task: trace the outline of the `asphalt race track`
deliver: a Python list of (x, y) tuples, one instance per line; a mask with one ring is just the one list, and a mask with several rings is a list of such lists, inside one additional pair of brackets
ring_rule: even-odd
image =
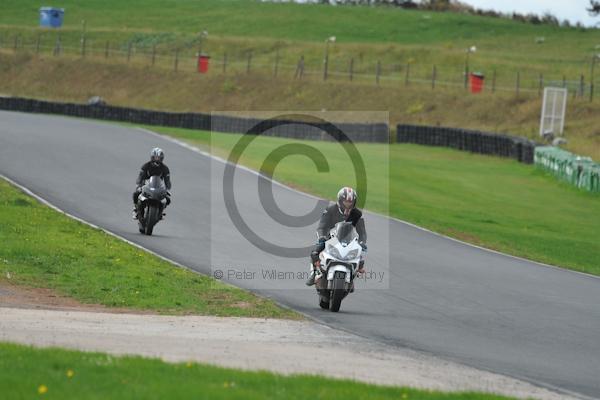
[[(600, 399), (600, 279), (556, 268), (548, 267), (469, 246), (384, 217), (368, 214), (366, 220), (369, 237), (369, 259), (374, 264), (387, 263), (387, 243), (382, 236), (389, 234), (392, 252), (389, 256), (388, 289), (359, 289), (343, 302), (340, 314), (319, 309), (314, 291), (305, 287), (302, 281), (229, 279), (228, 270), (261, 265), (293, 271), (307, 271), (307, 259), (293, 259), (267, 254), (245, 240), (231, 222), (222, 200), (222, 180), (224, 164), (167, 140), (133, 128), (61, 117), (0, 112), (0, 173), (29, 189), (63, 210), (203, 273), (212, 274), (217, 269), (224, 271), (225, 279), (257, 291), (329, 325), (384, 342), (423, 351), (472, 366), (522, 379), (549, 387)], [(158, 223), (152, 237), (140, 235), (131, 217), (131, 194), (138, 168), (148, 157), (149, 150), (157, 145), (164, 149), (173, 180), (173, 203), (164, 222)], [(238, 169), (235, 179), (236, 202), (244, 219), (261, 235), (276, 243), (306, 246), (314, 241), (314, 227), (283, 228), (268, 216), (257, 199), (257, 175)], [(276, 201), (288, 213), (303, 214), (315, 207), (315, 199), (275, 184), (273, 190)]]

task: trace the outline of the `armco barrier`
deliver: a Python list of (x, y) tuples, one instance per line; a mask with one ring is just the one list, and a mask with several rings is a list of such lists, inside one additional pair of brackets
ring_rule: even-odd
[(453, 128), (399, 124), (397, 127), (396, 140), (397, 143), (413, 143), (423, 145), (448, 147), (469, 152), (484, 154), (513, 158), (524, 163), (533, 163), (534, 155), (535, 143), (525, 138), (477, 131)]
[(540, 146), (535, 149), (534, 161), (536, 165), (550, 172), (560, 179), (578, 187), (592, 192), (596, 192), (600, 193), (600, 164), (596, 164), (589, 157), (581, 157), (556, 147), (548, 146)]
[[(217, 116), (199, 113), (176, 113), (102, 105), (92, 105), (54, 102), (13, 97), (0, 97), (0, 109), (4, 110), (36, 113), (55, 114), (78, 117), (173, 127), (203, 130), (215, 130), (227, 133), (246, 133), (255, 125), (259, 123), (260, 119), (238, 117), (221, 115)], [(336, 123), (335, 125), (346, 135), (349, 140), (356, 142), (366, 142), (389, 143), (389, 126), (384, 123), (365, 124), (361, 123)], [(315, 126), (285, 121), (289, 123), (279, 125), (265, 132), (264, 135), (317, 140), (334, 140), (320, 128), (325, 126), (319, 123)]]
[[(14, 97), (0, 97), (0, 109), (14, 111), (51, 114), (153, 125), (203, 130), (210, 130), (228, 133), (246, 133), (261, 120), (253, 118), (195, 113), (177, 113), (103, 105), (92, 105), (54, 102)], [(525, 163), (533, 163), (535, 143), (524, 138), (462, 129), (401, 124), (397, 126), (397, 143), (414, 143), (424, 145), (449, 147), (470, 152), (513, 158)], [(389, 126), (384, 123), (337, 123), (335, 124), (351, 141), (358, 142), (389, 143)], [(266, 131), (263, 135), (314, 140), (334, 140), (322, 128), (320, 124), (313, 126), (286, 120), (287, 124), (281, 124)], [(592, 175), (590, 182), (595, 179)]]

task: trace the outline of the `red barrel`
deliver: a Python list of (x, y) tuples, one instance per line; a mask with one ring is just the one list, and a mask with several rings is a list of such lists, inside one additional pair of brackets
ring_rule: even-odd
[(484, 75), (480, 73), (471, 73), (470, 76), (470, 89), (471, 93), (479, 93), (483, 90), (484, 84)]
[(201, 73), (206, 73), (208, 72), (209, 64), (210, 57), (206, 55), (199, 55), (198, 58), (198, 72)]

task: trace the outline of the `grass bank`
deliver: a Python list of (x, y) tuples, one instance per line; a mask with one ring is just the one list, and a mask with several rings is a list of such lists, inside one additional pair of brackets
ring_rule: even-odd
[[(600, 235), (600, 197), (575, 188), (532, 166), (520, 164), (516, 161), (461, 152), (449, 149), (400, 144), (389, 145), (371, 144), (356, 144), (367, 167), (369, 189), (366, 208), (393, 216), (463, 240), (507, 253), (588, 273), (600, 275), (600, 244), (597, 240)], [(353, 184), (352, 165), (338, 144), (318, 142), (318, 149), (327, 155), (332, 173), (317, 173), (312, 161), (304, 157), (287, 157), (275, 168), (274, 177), (278, 180), (325, 198), (332, 198), (341, 186)], [(226, 158), (241, 135), (212, 133), (169, 128), (147, 127), (151, 129), (205, 147), (211, 146), (213, 152)], [(297, 141), (279, 138), (259, 137), (245, 151), (239, 162), (258, 170), (269, 153), (283, 144)]]
[(0, 392), (7, 394), (11, 398), (33, 398), (38, 396), (50, 399), (129, 399), (133, 398), (160, 399), (168, 398), (173, 399), (193, 398), (210, 399), (341, 399), (352, 398), (371, 399), (468, 400), (501, 400), (507, 397), (476, 393), (458, 393), (452, 394), (404, 388), (369, 385), (350, 381), (336, 380), (310, 376), (285, 376), (264, 372), (250, 372), (214, 367), (193, 363), (168, 364), (159, 360), (136, 357), (115, 357), (99, 353), (87, 353), (55, 349), (36, 349), (24, 346), (0, 343)]
[(102, 232), (67, 217), (43, 205), (0, 179), (0, 274), (0, 280), (6, 283), (53, 289), (59, 294), (71, 297), (83, 303), (99, 304), (110, 307), (122, 307), (168, 314), (200, 314), (204, 315), (291, 318), (300, 318), (296, 313), (279, 307), (271, 301), (242, 290), (216, 282), (211, 278), (184, 270)]
[[(433, 64), (437, 65), (439, 75), (454, 73), (458, 82), (465, 63), (465, 48), (476, 45), (478, 50), (470, 59), (472, 70), (480, 70), (491, 76), (492, 70), (497, 70), (499, 81), (514, 83), (516, 71), (520, 71), (522, 82), (530, 79), (535, 83), (538, 73), (546, 74), (546, 79), (562, 80), (563, 75), (576, 82), (581, 74), (588, 75), (591, 58), (598, 40), (597, 30), (526, 24), (510, 20), (452, 13), (406, 10), (391, 7), (343, 6), (336, 7), (317, 4), (278, 3), (242, 0), (165, 1), (153, 0), (126, 2), (115, 0), (90, 0), (83, 3), (75, 0), (63, 0), (60, 5), (66, 9), (64, 26), (60, 32), (63, 45), (77, 52), (80, 46), (84, 19), (88, 50), (96, 49), (103, 54), (106, 41), (112, 42), (114, 50), (125, 51), (131, 42), (136, 52), (146, 50), (157, 44), (160, 54), (170, 54), (176, 48), (194, 53), (200, 47), (217, 60), (227, 51), (231, 62), (239, 58), (242, 63), (249, 51), (257, 63), (271, 63), (277, 52), (283, 64), (295, 64), (300, 56), (304, 54), (307, 65), (321, 69), (326, 37), (336, 36), (336, 42), (330, 46), (331, 68), (345, 71), (349, 58), (354, 58), (356, 71), (374, 73), (376, 61), (381, 61), (385, 71), (398, 71), (392, 65), (403, 66), (412, 61), (416, 75), (429, 75)], [(5, 0), (0, 18), (0, 32), (6, 47), (12, 46), (13, 36), (18, 34), (23, 41), (31, 43), (42, 33), (42, 45), (52, 49), (58, 32), (38, 29), (39, 2), (31, 0)], [(205, 38), (198, 35), (203, 31), (210, 33)]]
[[(84, 102), (91, 96), (100, 94), (109, 104), (171, 111), (208, 112), (215, 110), (296, 110), (345, 110), (350, 111), (389, 110), (391, 124), (410, 123), (459, 127), (514, 134), (538, 138), (541, 99), (536, 95), (522, 94), (518, 97), (510, 93), (486, 93), (479, 95), (470, 95), (461, 91), (433, 90), (426, 86), (375, 86), (371, 84), (344, 82), (297, 81), (281, 77), (274, 80), (270, 74), (251, 73), (200, 76), (191, 72), (172, 72), (146, 66), (104, 63), (78, 59), (37, 58), (30, 54), (15, 55), (0, 51), (0, 93), (63, 101)], [(568, 150), (600, 160), (600, 129), (597, 123), (597, 116), (600, 111), (600, 101), (592, 103), (586, 100), (569, 99), (565, 127)]]

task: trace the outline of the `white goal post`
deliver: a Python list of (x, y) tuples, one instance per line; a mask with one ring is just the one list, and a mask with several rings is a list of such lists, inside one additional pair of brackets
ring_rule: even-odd
[(565, 115), (568, 92), (566, 88), (546, 87), (544, 93), (540, 124), (540, 136), (552, 135), (553, 136), (562, 136), (564, 128)]

